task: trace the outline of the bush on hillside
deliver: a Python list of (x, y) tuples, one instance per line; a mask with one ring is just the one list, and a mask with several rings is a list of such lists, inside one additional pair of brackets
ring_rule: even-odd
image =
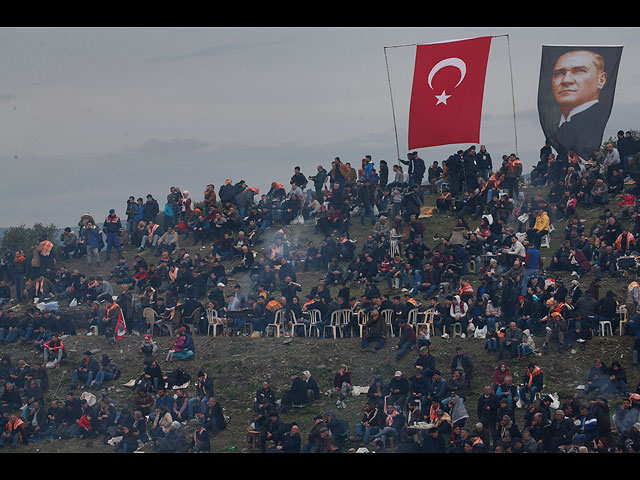
[(40, 223), (36, 223), (31, 227), (27, 227), (23, 224), (19, 226), (11, 227), (5, 232), (0, 243), (3, 250), (8, 249), (12, 251), (21, 250), (27, 253), (45, 236), (55, 244), (55, 236), (59, 228), (52, 224), (48, 225), (44, 225)]

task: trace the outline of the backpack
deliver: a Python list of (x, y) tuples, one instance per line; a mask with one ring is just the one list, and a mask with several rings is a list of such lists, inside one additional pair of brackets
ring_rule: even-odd
[(164, 208), (164, 215), (167, 216), (172, 217), (174, 214), (172, 207), (167, 203)]
[(190, 381), (191, 377), (187, 372), (181, 369), (177, 369), (168, 374), (167, 379), (167, 385), (170, 389), (174, 386), (178, 386), (183, 385)]

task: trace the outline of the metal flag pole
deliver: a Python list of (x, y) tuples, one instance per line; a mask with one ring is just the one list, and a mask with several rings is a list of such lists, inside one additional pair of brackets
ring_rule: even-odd
[(396, 48), (394, 47), (384, 47), (384, 53), (387, 72), (388, 84), (389, 85), (390, 97), (392, 112), (394, 127), (395, 138), (397, 155), (396, 156), (396, 162), (399, 166), (400, 162), (399, 145), (395, 113), (391, 83), (389, 69), (387, 54), (387, 48)]
[[(396, 48), (422, 45), (419, 43), (414, 43), (412, 44), (408, 44), (389, 46), (384, 46), (384, 52), (390, 96), (394, 126), (395, 137), (398, 162), (400, 157), (399, 150), (399, 146), (396, 119), (391, 84), (388, 61), (387, 54), (387, 48)], [(509, 34), (504, 34), (500, 35), (492, 35), (491, 38), (506, 37), (507, 41), (510, 75), (512, 98), (513, 119), (514, 129), (515, 152), (518, 156), (517, 130), (516, 121), (515, 96), (512, 65)]]
[(518, 147), (517, 136), (516, 119), (515, 98), (514, 87), (513, 74), (511, 57), (510, 42), (510, 38), (508, 33), (503, 35), (499, 35), (491, 38), (494, 38), (500, 36), (505, 36), (507, 39), (508, 54), (509, 60), (510, 74), (512, 97), (513, 119), (514, 128), (514, 132), (515, 150), (516, 156), (518, 156)]

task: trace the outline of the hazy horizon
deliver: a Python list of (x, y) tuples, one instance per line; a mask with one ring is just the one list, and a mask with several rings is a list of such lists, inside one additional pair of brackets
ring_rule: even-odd
[[(415, 51), (414, 47), (386, 48), (394, 111), (385, 62), (385, 47), (452, 40), (487, 35), (509, 35), (516, 100), (512, 98), (507, 38), (492, 39), (485, 90), (480, 144), (485, 144), (495, 161), (516, 150), (514, 112), (517, 131), (517, 150), (527, 173), (536, 162), (544, 139), (537, 113), (538, 80), (542, 45), (624, 45), (613, 108), (603, 139), (613, 137), (618, 130), (640, 129), (634, 122), (640, 98), (638, 83), (639, 28), (449, 27), (436, 28), (214, 27), (210, 28), (0, 28), (4, 69), (0, 92), (4, 149), (0, 155), (5, 169), (1, 184), (0, 227), (37, 224), (74, 225), (85, 210), (101, 221), (112, 207), (123, 218), (127, 196), (152, 194), (163, 205), (171, 185), (189, 191), (194, 202), (202, 200), (205, 184), (214, 183), (216, 192), (225, 179), (243, 180), (265, 192), (272, 181), (287, 183), (297, 164), (305, 175), (312, 175), (320, 164), (327, 168), (336, 155), (356, 166), (366, 154), (395, 164), (397, 154), (406, 159), (408, 109)], [(441, 161), (466, 144), (417, 149), (426, 163)]]

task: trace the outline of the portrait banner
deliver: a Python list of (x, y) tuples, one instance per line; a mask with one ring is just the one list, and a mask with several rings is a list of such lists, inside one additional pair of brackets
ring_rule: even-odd
[(542, 51), (538, 95), (538, 110), (540, 123), (546, 139), (562, 158), (572, 151), (586, 161), (601, 146), (604, 131), (612, 110), (616, 83), (623, 46), (570, 46), (542, 45)]

